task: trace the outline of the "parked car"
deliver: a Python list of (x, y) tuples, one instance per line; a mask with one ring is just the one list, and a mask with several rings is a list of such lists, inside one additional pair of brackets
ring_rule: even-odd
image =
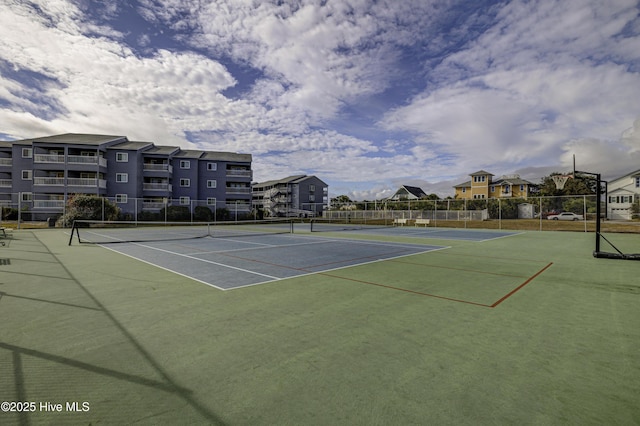
[(584, 220), (584, 219), (583, 215), (579, 215), (571, 212), (560, 212), (562, 213), (547, 216), (548, 221), (549, 220), (558, 220), (575, 221)]

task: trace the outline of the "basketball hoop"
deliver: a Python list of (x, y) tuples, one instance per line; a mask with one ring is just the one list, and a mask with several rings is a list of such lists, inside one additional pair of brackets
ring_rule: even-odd
[(558, 190), (562, 190), (564, 188), (565, 184), (569, 178), (573, 178), (573, 175), (553, 175), (552, 178), (556, 187)]

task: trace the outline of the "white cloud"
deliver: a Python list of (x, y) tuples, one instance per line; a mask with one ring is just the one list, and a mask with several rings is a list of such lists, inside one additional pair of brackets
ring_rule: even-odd
[[(40, 12), (29, 3), (10, 2), (0, 15), (0, 58), (13, 72), (0, 77), (0, 91), (2, 132), (15, 137), (71, 132), (120, 134), (161, 144), (190, 146), (186, 134), (200, 148), (253, 153), (256, 179), (265, 180), (298, 173), (315, 173), (357, 194), (381, 195), (403, 183), (418, 182), (440, 189), (482, 167), (497, 174), (565, 165), (574, 151), (582, 163), (596, 166), (605, 159), (620, 165), (637, 161), (639, 126), (622, 134), (637, 119), (640, 109), (640, 26), (636, 1), (516, 1), (490, 6), (434, 2), (422, 0), (344, 0), (279, 2), (242, 0), (199, 2), (176, 0), (142, 0), (137, 10), (157, 31), (171, 33), (176, 47), (170, 50), (153, 46), (154, 38), (142, 33), (134, 40), (146, 49), (144, 58), (126, 45), (124, 35), (108, 25), (125, 3), (99, 4), (103, 19), (93, 19), (91, 4), (54, 0), (37, 2)], [(326, 127), (336, 121), (346, 122), (353, 109), (366, 110), (371, 114), (356, 125), (369, 126), (360, 138)], [(418, 84), (401, 106), (385, 102), (407, 78)], [(230, 58), (256, 74), (246, 82), (226, 62)], [(37, 87), (14, 78), (16, 72), (35, 76)], [(407, 61), (421, 59), (412, 67), (413, 76), (402, 68)], [(384, 114), (379, 123), (365, 123)], [(363, 181), (373, 189), (361, 189)], [(393, 102), (403, 102), (400, 93)]]

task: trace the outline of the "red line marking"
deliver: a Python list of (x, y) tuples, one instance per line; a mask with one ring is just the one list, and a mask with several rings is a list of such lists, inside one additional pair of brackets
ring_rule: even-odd
[(489, 307), (494, 308), (521, 289), (528, 284), (554, 264), (551, 262), (535, 274), (527, 279), (527, 280), (510, 292), (494, 303)]
[(332, 274), (319, 272), (318, 274), (334, 278), (366, 284), (381, 287), (405, 292), (419, 295), (429, 297), (447, 300), (462, 303), (485, 307), (489, 308), (493, 307), (493, 306), (476, 302), (446, 297), (407, 289), (383, 284), (350, 278), (348, 278)]
[(491, 275), (508, 277), (519, 278), (527, 278), (527, 276), (510, 274), (506, 274), (500, 273), (483, 271), (479, 270), (469, 269), (454, 267), (449, 267), (445, 266), (422, 263), (411, 262), (399, 260), (388, 260), (391, 262), (406, 264), (417, 266), (427, 267), (432, 268), (436, 268), (452, 270), (467, 272), (471, 272), (477, 274)]

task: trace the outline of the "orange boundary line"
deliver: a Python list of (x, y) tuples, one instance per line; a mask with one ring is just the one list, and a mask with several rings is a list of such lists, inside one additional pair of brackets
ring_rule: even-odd
[(528, 284), (553, 265), (553, 262), (551, 262), (548, 264), (543, 268), (535, 274), (529, 278), (523, 283), (507, 294), (490, 306), (492, 308), (494, 308), (510, 297), (515, 293)]
[(386, 288), (423, 296), (441, 299), (478, 306), (489, 308), (494, 308), (496, 307), (532, 281), (553, 265), (553, 261), (546, 265), (546, 266), (530, 277), (523, 283), (491, 305), (466, 300), (458, 299), (426, 293), (388, 285), (367, 281), (351, 278), (344, 277), (328, 273), (318, 272), (316, 274), (330, 277), (370, 285)]
[(493, 306), (489, 305), (465, 300), (446, 297), (407, 289), (383, 284), (350, 278), (340, 276), (327, 273), (318, 272), (317, 274), (329, 277), (371, 285), (386, 288), (405, 292), (419, 295), (452, 301), (479, 306), (491, 308)]

